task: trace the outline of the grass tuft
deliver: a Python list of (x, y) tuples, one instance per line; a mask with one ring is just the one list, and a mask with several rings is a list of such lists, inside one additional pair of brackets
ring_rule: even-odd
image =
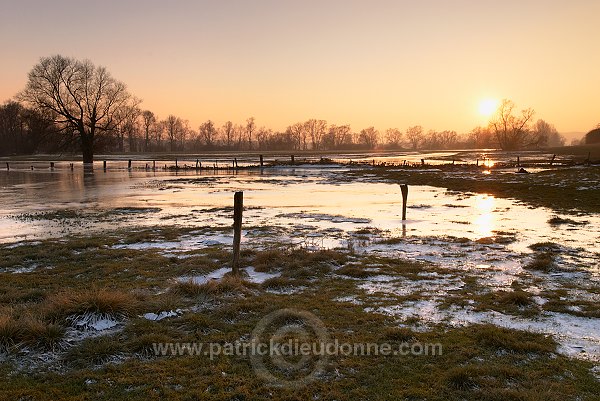
[(474, 368), (469, 366), (461, 366), (452, 368), (446, 372), (446, 381), (449, 387), (462, 391), (466, 391), (471, 390), (478, 387), (477, 383), (475, 379), (476, 375), (476, 372)]
[(508, 305), (513, 305), (521, 307), (527, 306), (532, 304), (531, 294), (525, 291), (521, 290), (516, 290), (514, 291), (505, 291), (500, 294), (498, 299), (501, 304)]
[(44, 305), (44, 313), (46, 317), (53, 320), (58, 319), (63, 319), (69, 316), (93, 313), (111, 316), (132, 316), (138, 311), (140, 306), (136, 297), (129, 293), (123, 291), (101, 288), (103, 289), (93, 289), (72, 293), (63, 292), (50, 297)]
[(540, 252), (535, 254), (532, 260), (523, 267), (524, 269), (545, 272), (549, 272), (555, 269), (555, 258), (553, 254), (549, 252)]

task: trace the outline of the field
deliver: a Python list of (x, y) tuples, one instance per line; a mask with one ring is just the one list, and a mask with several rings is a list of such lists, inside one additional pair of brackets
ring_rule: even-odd
[[(218, 400), (375, 400), (392, 399), (423, 400), (469, 399), (478, 400), (594, 400), (600, 393), (600, 166), (585, 164), (586, 152), (566, 155), (552, 149), (551, 153), (519, 155), (529, 174), (515, 174), (514, 154), (460, 152), (440, 154), (297, 155), (293, 166), (287, 154), (268, 154), (265, 168), (254, 167), (257, 155), (238, 156), (240, 170), (228, 169), (232, 155), (210, 155), (219, 168), (194, 169), (194, 157), (179, 155), (179, 170), (174, 168), (173, 156), (163, 158), (156, 172), (146, 166), (159, 156), (140, 158), (127, 170), (127, 156), (109, 157), (109, 169), (103, 172), (101, 161), (87, 175), (78, 165), (71, 171), (69, 159), (57, 160), (53, 171), (48, 166), (49, 158), (14, 160), (10, 171), (0, 171), (0, 367), (0, 399), (29, 400), (211, 399)], [(344, 344), (328, 354), (261, 356), (240, 352), (239, 346), (274, 339), (278, 342)], [(240, 276), (231, 275), (233, 195), (237, 191), (244, 191)], [(399, 184), (409, 184), (407, 221), (401, 220), (402, 199)], [(365, 343), (378, 352), (356, 352)], [(547, 165), (553, 153), (564, 162)]]

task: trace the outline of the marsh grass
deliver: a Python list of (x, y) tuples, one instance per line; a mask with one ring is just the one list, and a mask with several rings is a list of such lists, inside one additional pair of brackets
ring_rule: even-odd
[[(49, 241), (23, 249), (0, 248), (0, 254), (18, 263), (34, 259), (55, 265), (53, 270), (19, 275), (0, 273), (0, 343), (11, 349), (36, 337), (56, 338), (68, 316), (91, 311), (127, 315), (119, 329), (98, 333), (82, 341), (72, 342), (67, 350), (55, 341), (60, 375), (44, 364), (36, 362), (34, 372), (22, 367), (19, 358), (36, 358), (19, 354), (7, 362), (0, 362), (1, 399), (69, 400), (92, 399), (117, 401), (163, 399), (186, 400), (236, 400), (271, 399), (282, 400), (335, 399), (340, 401), (361, 399), (462, 400), (538, 400), (593, 399), (600, 391), (600, 384), (590, 373), (591, 363), (567, 358), (556, 353), (556, 342), (544, 335), (478, 324), (455, 328), (442, 324), (429, 326), (427, 332), (398, 327), (399, 322), (392, 316), (365, 311), (365, 307), (402, 302), (402, 297), (386, 299), (379, 295), (369, 295), (357, 288), (357, 282), (331, 273), (344, 268), (377, 267), (378, 272), (401, 280), (424, 280), (428, 277), (461, 278), (466, 287), (452, 294), (466, 299), (479, 290), (478, 280), (467, 272), (452, 272), (437, 265), (371, 255), (348, 255), (337, 251), (315, 252), (281, 249), (269, 252), (245, 250), (242, 256), (244, 264), (283, 274), (258, 286), (228, 279), (190, 288), (183, 283), (173, 290), (173, 278), (208, 272), (230, 260), (230, 254), (222, 249), (205, 249), (188, 259), (170, 260), (151, 250), (128, 250), (106, 249), (101, 238), (68, 239), (65, 243)], [(274, 310), (291, 307), (311, 312), (323, 321), (330, 336), (342, 342), (403, 342), (442, 343), (444, 354), (436, 356), (408, 356), (332, 357), (323, 375), (306, 387), (295, 389), (268, 386), (255, 375), (248, 357), (221, 355), (211, 360), (206, 356), (156, 357), (151, 346), (158, 342), (233, 342), (248, 338), (259, 321)], [(536, 305), (529, 303), (531, 295), (516, 287), (513, 294), (497, 293), (475, 300), (488, 309), (493, 305), (503, 311), (525, 314)], [(183, 309), (181, 315), (156, 321), (143, 319), (142, 312)], [(302, 291), (289, 294), (270, 293), (266, 289), (301, 285)], [(344, 296), (354, 296), (361, 300), (361, 306), (335, 300)], [(558, 294), (545, 296), (551, 301), (565, 295)], [(25, 324), (30, 325), (29, 334), (21, 334)], [(88, 282), (94, 282), (97, 288), (84, 289)], [(419, 323), (416, 316), (404, 323)], [(423, 296), (418, 293), (409, 296), (420, 300)], [(433, 271), (439, 275), (422, 275)], [(36, 323), (24, 323), (31, 318)]]
[(23, 346), (28, 346), (45, 350), (54, 350), (60, 347), (65, 331), (64, 327), (58, 324), (46, 322), (29, 314), (15, 317), (10, 314), (6, 313), (0, 314), (0, 351), (7, 351), (13, 348), (19, 348)]
[(538, 271), (547, 273), (552, 271), (556, 269), (555, 257), (552, 252), (539, 252), (534, 255), (532, 260), (531, 260), (523, 266), (524, 269), (529, 270)]
[(366, 278), (370, 276), (376, 275), (377, 273), (370, 270), (365, 270), (365, 268), (359, 265), (355, 264), (347, 264), (342, 267), (336, 270), (337, 275), (338, 274), (355, 278)]
[(53, 295), (44, 304), (42, 310), (47, 319), (56, 320), (64, 319), (70, 316), (93, 314), (118, 317), (124, 317), (131, 316), (140, 310), (140, 305), (137, 298), (130, 293), (118, 290), (113, 290), (105, 288), (82, 290), (75, 292), (64, 292)]

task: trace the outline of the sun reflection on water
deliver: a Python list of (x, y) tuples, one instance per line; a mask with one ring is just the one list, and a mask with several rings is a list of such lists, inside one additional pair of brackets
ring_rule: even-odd
[(492, 235), (496, 225), (496, 219), (493, 213), (495, 206), (495, 198), (487, 195), (477, 195), (475, 198), (475, 207), (479, 214), (475, 218), (473, 223), (475, 227), (475, 232), (481, 237), (488, 237)]

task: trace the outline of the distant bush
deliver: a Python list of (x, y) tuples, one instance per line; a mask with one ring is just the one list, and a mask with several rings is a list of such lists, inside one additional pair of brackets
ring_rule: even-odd
[(600, 143), (600, 128), (597, 128), (587, 133), (585, 137), (585, 143), (588, 144), (595, 144)]

